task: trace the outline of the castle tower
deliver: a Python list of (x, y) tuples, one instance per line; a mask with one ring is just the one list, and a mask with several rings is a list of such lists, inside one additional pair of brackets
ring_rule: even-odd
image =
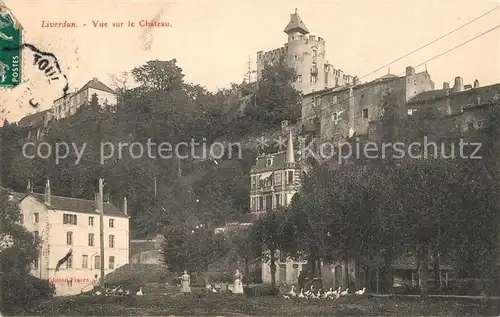
[(325, 88), (325, 42), (321, 37), (317, 37), (313, 35), (306, 35), (310, 33), (296, 10), (295, 13), (290, 15), (290, 20), (284, 31), (288, 37), (286, 56), (287, 64), (291, 67), (295, 68), (299, 76), (295, 84), (296, 88), (306, 94), (316, 90), (321, 90)]

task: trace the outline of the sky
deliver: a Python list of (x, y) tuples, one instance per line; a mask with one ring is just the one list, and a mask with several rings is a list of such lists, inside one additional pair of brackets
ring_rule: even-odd
[[(94, 77), (113, 88), (110, 74), (118, 74), (155, 59), (166, 60), (175, 58), (185, 74), (186, 81), (200, 84), (211, 90), (229, 87), (231, 82), (241, 83), (248, 69), (249, 58), (254, 70), (257, 51), (267, 51), (283, 46), (287, 39), (284, 29), (296, 9), (312, 35), (321, 36), (326, 42), (326, 57), (329, 62), (347, 74), (358, 75), (362, 81), (368, 81), (389, 73), (399, 75), (404, 73), (405, 67), (418, 65), (500, 24), (500, 8), (453, 34), (369, 76), (365, 75), (463, 25), (500, 5), (499, 0), (424, 0), (306, 1), (261, 1), (257, 0), (221, 1), (187, 1), (35, 0), (4, 0), (5, 5), (9, 8), (24, 28), (24, 41), (56, 56), (68, 80), (70, 92), (81, 87)], [(417, 72), (427, 69), (439, 90), (445, 80), (452, 85), (456, 76), (461, 76), (466, 84), (472, 84), (476, 78), (482, 86), (500, 82), (500, 27), (493, 31), (457, 49), (416, 68)], [(0, 88), (0, 107), (7, 109), (0, 116), (13, 122), (36, 110), (29, 105), (30, 100), (40, 104), (38, 111), (50, 108), (53, 99), (60, 97), (63, 85), (62, 81), (49, 84), (43, 74), (32, 65), (32, 55), (25, 51), (23, 73), (25, 83), (13, 89)], [(156, 17), (161, 21), (170, 23), (171, 27), (142, 28), (136, 26), (140, 20), (150, 20)], [(42, 22), (75, 22), (78, 28), (42, 28)], [(150, 50), (144, 50), (144, 32), (149, 30), (152, 40)], [(110, 27), (93, 27), (93, 21), (108, 22)], [(111, 27), (112, 22), (124, 22), (124, 27)], [(135, 22), (136, 27), (127, 27), (129, 20)]]

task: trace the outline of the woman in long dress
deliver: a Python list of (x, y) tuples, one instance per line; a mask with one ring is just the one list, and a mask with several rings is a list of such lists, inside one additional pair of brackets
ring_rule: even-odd
[(242, 279), (243, 277), (238, 268), (236, 271), (234, 275), (234, 282), (233, 293), (236, 294), (241, 294), (245, 293), (243, 291)]
[(184, 271), (182, 276), (180, 277), (181, 283), (181, 293), (183, 293), (186, 295), (191, 293), (190, 281), (190, 277), (187, 273), (187, 271)]

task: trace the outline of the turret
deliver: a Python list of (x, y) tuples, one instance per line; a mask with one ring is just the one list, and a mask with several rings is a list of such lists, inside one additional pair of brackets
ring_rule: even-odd
[(295, 13), (290, 15), (290, 20), (284, 31), (286, 34), (290, 35), (294, 33), (299, 33), (303, 35), (310, 33), (300, 17), (297, 12), (297, 9), (295, 9)]
[(50, 206), (51, 204), (51, 192), (50, 181), (48, 178), (46, 182), (45, 193), (45, 203)]
[(293, 141), (292, 129), (290, 127), (289, 130), (287, 145), (287, 150), (285, 162), (290, 164), (294, 164), (295, 162), (295, 157)]

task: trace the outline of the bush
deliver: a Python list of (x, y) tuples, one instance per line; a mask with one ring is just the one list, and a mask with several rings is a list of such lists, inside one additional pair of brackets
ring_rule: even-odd
[(55, 287), (46, 280), (43, 280), (30, 275), (22, 275), (14, 272), (3, 275), (1, 288), (2, 296), (2, 309), (8, 312), (17, 310), (21, 308), (27, 308), (28, 304), (36, 301), (51, 298), (55, 293)]

